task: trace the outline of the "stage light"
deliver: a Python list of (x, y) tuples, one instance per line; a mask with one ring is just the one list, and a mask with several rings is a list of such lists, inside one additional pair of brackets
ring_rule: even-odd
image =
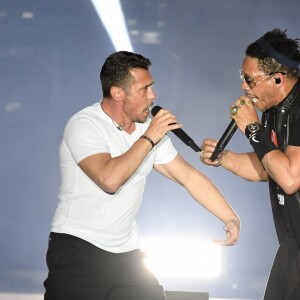
[(146, 254), (145, 263), (150, 270), (159, 278), (214, 278), (219, 276), (221, 272), (222, 254), (222, 247), (217, 245), (212, 242), (208, 241), (157, 239), (145, 239), (142, 243), (142, 249)]
[(23, 12), (22, 13), (22, 18), (25, 19), (33, 19), (34, 17), (34, 16), (33, 12), (29, 11), (25, 11)]
[(90, 0), (94, 6), (97, 13), (105, 28), (108, 33), (111, 40), (116, 50), (117, 51), (124, 50), (129, 51), (133, 51), (133, 50), (127, 29), (124, 16), (121, 5), (119, 0)]

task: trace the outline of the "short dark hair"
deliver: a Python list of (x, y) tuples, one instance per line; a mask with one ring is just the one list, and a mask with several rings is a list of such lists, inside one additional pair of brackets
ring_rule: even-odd
[(151, 61), (147, 58), (139, 54), (134, 53), (126, 51), (120, 51), (114, 53), (107, 57), (102, 67), (100, 74), (100, 79), (103, 93), (103, 97), (111, 98), (110, 90), (112, 86), (121, 87), (126, 92), (131, 85), (132, 81), (132, 77), (130, 71), (137, 68), (142, 69), (148, 70), (151, 65)]
[(288, 59), (300, 64), (300, 55), (298, 39), (292, 39), (287, 37), (286, 30), (274, 29), (266, 33), (259, 39), (249, 45), (246, 50), (246, 55), (258, 59), (258, 64), (259, 68), (267, 74), (275, 71), (287, 73), (286, 74), (291, 77), (299, 77), (299, 67), (298, 69), (279, 63), (275, 58), (270, 55), (266, 49), (262, 46), (261, 41), (262, 40), (266, 43), (278, 53)]

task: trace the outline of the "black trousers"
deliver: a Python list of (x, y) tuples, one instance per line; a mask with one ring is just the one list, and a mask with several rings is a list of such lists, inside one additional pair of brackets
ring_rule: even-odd
[(288, 235), (287, 235), (279, 247), (272, 268), (269, 278), (264, 298), (264, 300), (300, 300), (300, 249), (296, 239)]
[(118, 254), (105, 251), (83, 240), (73, 236), (64, 234), (50, 233), (47, 255), (48, 277), (44, 282), (45, 292), (44, 300), (151, 300), (165, 300), (165, 295), (162, 287), (154, 276), (146, 267), (143, 261), (144, 257), (143, 253), (139, 250)]

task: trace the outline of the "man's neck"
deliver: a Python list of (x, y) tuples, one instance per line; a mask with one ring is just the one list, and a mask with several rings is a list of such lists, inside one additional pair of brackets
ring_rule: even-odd
[(104, 112), (111, 118), (113, 123), (119, 130), (124, 131), (130, 134), (135, 131), (135, 124), (132, 120), (128, 119), (124, 113), (123, 108), (123, 103), (117, 101), (113, 99), (110, 99), (104, 98), (101, 102), (100, 104)]

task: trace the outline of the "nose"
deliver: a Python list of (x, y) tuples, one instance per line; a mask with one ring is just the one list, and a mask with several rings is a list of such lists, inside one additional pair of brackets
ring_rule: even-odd
[(148, 99), (152, 100), (156, 99), (156, 93), (154, 91), (152, 86), (148, 87)]
[(248, 84), (247, 84), (245, 80), (242, 80), (242, 82), (240, 86), (241, 89), (244, 90), (249, 90), (250, 88)]

